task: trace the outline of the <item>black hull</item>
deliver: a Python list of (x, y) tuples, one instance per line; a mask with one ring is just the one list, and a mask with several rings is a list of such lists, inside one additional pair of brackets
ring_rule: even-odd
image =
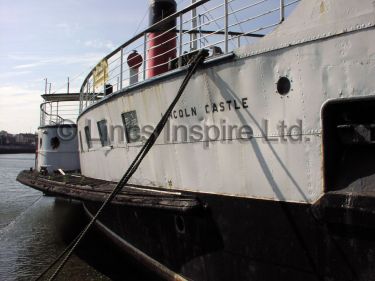
[[(113, 240), (132, 257), (167, 280), (183, 280), (178, 274), (194, 280), (327, 280), (334, 281), (375, 280), (375, 208), (375, 195), (371, 176), (367, 181), (363, 179), (360, 183), (370, 183), (341, 190), (327, 192), (313, 205), (251, 199), (194, 193), (177, 193), (137, 186), (127, 186), (118, 194), (100, 217), (99, 227)], [(114, 183), (88, 178), (78, 175), (44, 175), (24, 170), (18, 175), (17, 180), (49, 195), (78, 199), (83, 201), (89, 214), (95, 213), (114, 187)]]
[[(171, 270), (193, 280), (336, 280), (340, 281), (351, 280), (375, 280), (375, 233), (371, 228), (335, 223), (327, 224), (317, 220), (311, 205), (239, 198), (223, 196), (195, 194), (206, 207), (189, 213), (130, 206), (111, 205), (100, 218), (101, 224), (117, 235), (117, 244), (129, 244), (162, 264)], [(101, 203), (95, 202), (85, 202), (86, 209), (91, 213), (95, 213)]]

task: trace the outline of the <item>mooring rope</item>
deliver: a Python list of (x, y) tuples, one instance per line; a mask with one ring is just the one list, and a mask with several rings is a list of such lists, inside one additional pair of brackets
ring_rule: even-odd
[(104, 209), (111, 201), (122, 189), (127, 183), (130, 178), (134, 174), (144, 158), (152, 147), (168, 121), (169, 117), (184, 91), (189, 81), (199, 66), (208, 55), (208, 51), (202, 48), (193, 59), (189, 65), (187, 74), (184, 79), (180, 87), (176, 96), (159, 122), (153, 132), (139, 152), (134, 160), (115, 187), (88, 224), (83, 230), (71, 243), (40, 276), (35, 280), (39, 280), (47, 272), (65, 255), (64, 259), (62, 261), (49, 279), (51, 281), (55, 279), (72, 254), (73, 252), (82, 240)]

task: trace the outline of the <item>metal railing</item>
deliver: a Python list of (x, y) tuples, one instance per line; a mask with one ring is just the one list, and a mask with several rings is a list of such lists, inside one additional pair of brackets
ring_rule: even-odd
[(76, 102), (65, 102), (67, 101), (60, 102), (56, 101), (50, 102), (52, 101), (48, 101), (40, 104), (40, 126), (55, 125), (72, 124), (76, 123), (79, 112), (79, 104)]
[[(101, 76), (98, 83), (98, 66), (92, 69), (83, 82), (80, 92), (80, 112), (112, 92), (119, 91), (131, 85), (149, 79), (149, 73), (152, 69), (164, 66), (171, 70), (184, 66), (192, 54), (198, 50), (204, 48), (211, 49), (211, 57), (227, 54), (243, 45), (253, 43), (270, 32), (277, 26), (283, 22), (285, 18), (301, 0), (203, 0), (197, 1), (193, 0), (191, 5), (180, 10), (143, 31), (106, 56), (102, 61), (103, 65), (99, 68)], [(150, 56), (152, 49), (161, 47), (171, 41), (175, 41), (175, 46), (156, 55)], [(170, 53), (177, 54), (169, 60), (156, 65), (151, 65), (151, 61)], [(176, 25), (161, 32), (154, 33), (151, 39), (150, 34), (164, 26), (172, 21), (176, 21)], [(166, 35), (168, 39), (157, 45), (150, 46), (150, 42)], [(131, 69), (132, 60), (139, 60), (141, 55), (141, 64), (136, 63), (138, 67)], [(128, 57), (136, 53), (140, 55)]]

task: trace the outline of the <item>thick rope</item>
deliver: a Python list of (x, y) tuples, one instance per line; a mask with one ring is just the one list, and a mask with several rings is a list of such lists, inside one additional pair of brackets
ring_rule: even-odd
[(55, 279), (74, 251), (84, 237), (95, 222), (104, 209), (111, 201), (122, 189), (127, 183), (130, 178), (134, 174), (144, 158), (152, 147), (168, 121), (169, 117), (184, 91), (189, 81), (199, 66), (208, 55), (208, 51), (202, 48), (194, 58), (189, 66), (187, 75), (185, 77), (176, 96), (159, 122), (153, 132), (144, 145), (138, 154), (121, 179), (93, 217), (89, 223), (84, 229), (63, 252), (36, 280), (39, 280), (41, 276), (56, 264), (57, 261), (61, 259), (68, 250), (68, 252), (55, 271), (49, 279), (51, 281)]

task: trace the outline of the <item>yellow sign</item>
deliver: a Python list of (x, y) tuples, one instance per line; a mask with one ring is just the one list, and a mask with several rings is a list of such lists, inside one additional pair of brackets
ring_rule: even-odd
[(108, 78), (108, 63), (106, 59), (105, 59), (98, 63), (93, 72), (94, 86), (95, 89), (104, 85), (106, 82)]

